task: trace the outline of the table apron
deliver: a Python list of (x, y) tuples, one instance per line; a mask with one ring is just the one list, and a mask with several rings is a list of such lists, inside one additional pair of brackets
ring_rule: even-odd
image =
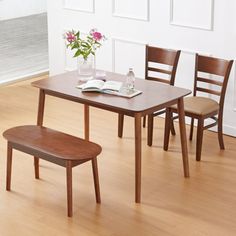
[(139, 111), (132, 111), (124, 110), (120, 108), (110, 106), (96, 103), (92, 103), (85, 100), (78, 100), (78, 98), (77, 97), (73, 97), (68, 95), (55, 92), (41, 89), (42, 90), (44, 91), (46, 95), (48, 95), (56, 97), (63, 99), (72, 101), (78, 103), (105, 110), (113, 112), (122, 114), (133, 117), (138, 113), (142, 115), (140, 116), (144, 116), (166, 108), (178, 103), (178, 99), (173, 100), (159, 105), (155, 107), (153, 107), (147, 110)]

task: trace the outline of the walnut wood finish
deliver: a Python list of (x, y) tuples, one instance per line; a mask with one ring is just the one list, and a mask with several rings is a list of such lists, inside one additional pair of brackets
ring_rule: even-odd
[[(140, 118), (144, 116), (178, 103), (178, 100), (192, 92), (186, 89), (174, 87), (169, 85), (152, 81), (137, 79), (136, 82), (136, 89), (142, 90), (142, 94), (139, 95), (130, 99), (106, 94), (90, 92), (83, 92), (75, 87), (78, 85), (78, 78), (76, 72), (67, 73), (52, 77), (48, 79), (40, 80), (32, 83), (32, 85), (44, 91), (45, 94), (65, 99), (83, 104), (87, 106), (91, 106), (129, 116), (134, 117), (135, 121), (135, 197), (135, 201), (139, 203), (141, 199), (141, 125)], [(107, 79), (125, 82), (125, 76), (115, 73), (107, 72)], [(85, 124), (89, 125), (88, 116), (85, 108)], [(184, 152), (183, 161), (188, 160), (188, 154)], [(184, 168), (188, 168), (188, 164), (184, 164)], [(90, 129), (85, 127), (85, 132)], [(188, 173), (188, 170), (184, 170), (184, 173)], [(38, 112), (42, 112), (39, 108)]]
[[(192, 118), (191, 121), (191, 125), (189, 139), (192, 140), (193, 135), (194, 119), (198, 119), (197, 132), (196, 157), (196, 160), (199, 161), (201, 160), (201, 155), (203, 135), (203, 131), (216, 125), (218, 125), (218, 139), (220, 148), (224, 150), (223, 134), (222, 130), (224, 102), (227, 85), (229, 77), (233, 62), (233, 60), (227, 60), (211, 57), (204, 56), (196, 54), (195, 71), (194, 85), (194, 89), (193, 96), (196, 97), (198, 96), (198, 92), (202, 92), (219, 96), (219, 106), (214, 110), (209, 111), (208, 113), (200, 114), (186, 110), (185, 111), (185, 115)], [(204, 78), (198, 74), (202, 72), (220, 76), (221, 76), (222, 81), (215, 80), (210, 78)], [(201, 85), (204, 84), (211, 84), (216, 85), (221, 89), (215, 90), (217, 89), (209, 89)], [(214, 123), (204, 126), (204, 120), (210, 118), (214, 120)], [(172, 106), (171, 111), (176, 113), (177, 109)], [(169, 143), (169, 137), (167, 134), (165, 143)], [(171, 119), (169, 121), (173, 123)]]
[(85, 140), (89, 140), (89, 107), (88, 105), (84, 105), (84, 136)]
[[(189, 168), (187, 168), (188, 166), (188, 159), (186, 158), (187, 154), (187, 147), (186, 142), (187, 144), (186, 135), (185, 119), (184, 110), (184, 105), (183, 98), (182, 98), (178, 100), (178, 105), (177, 103), (178, 108), (179, 122), (179, 127), (181, 139), (181, 147), (183, 159), (184, 171), (185, 171), (184, 174), (185, 176), (189, 176)], [(171, 118), (171, 115), (170, 116)], [(187, 159), (184, 159), (185, 158)]]
[(41, 126), (32, 126), (22, 126), (16, 127), (6, 130), (3, 134), (4, 138), (8, 140), (7, 165), (7, 175), (6, 190), (10, 191), (11, 187), (11, 177), (12, 155), (12, 149), (14, 149), (33, 155), (50, 162), (62, 166), (66, 168), (67, 196), (67, 202), (68, 216), (71, 217), (73, 213), (72, 208), (72, 168), (83, 163), (91, 160), (92, 162), (94, 180), (96, 199), (97, 203), (101, 203), (100, 195), (98, 175), (97, 162), (97, 157), (101, 152), (101, 147), (97, 144), (60, 132)]
[(98, 186), (100, 186), (99, 182), (98, 171), (97, 161), (97, 157), (96, 157), (92, 159), (92, 167), (93, 171), (94, 185), (96, 197), (96, 201), (97, 203), (101, 203), (100, 191), (100, 187)]
[[(101, 181), (102, 205), (96, 204), (94, 199), (92, 177), (90, 162), (84, 165), (73, 168), (73, 210), (73, 218), (66, 218), (66, 169), (41, 160), (40, 168), (42, 180), (37, 185), (33, 175), (32, 157), (17, 151), (13, 151), (12, 176), (12, 192), (4, 192), (4, 188), (7, 146), (5, 140), (1, 136), (0, 161), (0, 210), (1, 214), (0, 231), (0, 236), (31, 236), (54, 235), (63, 236), (74, 235), (99, 236), (131, 235), (140, 236), (154, 235), (159, 236), (195, 235), (232, 236), (236, 234), (235, 224), (236, 214), (236, 187), (236, 163), (235, 159), (236, 151), (236, 138), (224, 135), (226, 150), (222, 151), (216, 147), (216, 133), (208, 130), (204, 131), (204, 152), (202, 157), (205, 163), (198, 163), (193, 161), (195, 150), (195, 142), (188, 146), (189, 163), (191, 179), (182, 178), (181, 145), (179, 137), (170, 138), (169, 146), (171, 150), (165, 153), (158, 144), (151, 148), (145, 145), (146, 141), (145, 130), (142, 129), (142, 205), (132, 202), (134, 193), (134, 159), (132, 138), (134, 130), (134, 123), (132, 118), (126, 119), (125, 139), (118, 139), (115, 132), (117, 127), (116, 122), (117, 114), (90, 107), (90, 126), (91, 138), (103, 147), (103, 154), (98, 156), (99, 166), (99, 181)], [(35, 122), (38, 97), (38, 89), (30, 86), (30, 81), (24, 81), (0, 88), (1, 113), (0, 132), (3, 133), (6, 128), (20, 125), (26, 121), (33, 124)], [(78, 136), (83, 137), (83, 105), (49, 96), (46, 97), (44, 120), (44, 125)], [(158, 116), (154, 130), (164, 130), (164, 120)], [(163, 132), (154, 132), (154, 138), (160, 145), (163, 138)], [(176, 132), (179, 124), (175, 121)], [(186, 124), (187, 131), (191, 128)]]
[(12, 165), (12, 149), (9, 143), (7, 145), (7, 169), (6, 174), (7, 172), (6, 186), (6, 190), (9, 191), (10, 191), (11, 187), (11, 181)]
[[(45, 103), (45, 95), (44, 91), (39, 91), (39, 98), (38, 109), (37, 124), (38, 126), (42, 126), (43, 122), (44, 109)], [(39, 158), (35, 156), (34, 159), (35, 176), (36, 179), (39, 179)]]
[[(146, 46), (146, 50), (145, 73), (145, 79), (159, 82), (164, 83), (171, 85), (174, 85), (176, 72), (179, 59), (181, 51), (179, 49), (178, 51), (169, 49), (154, 47), (147, 45)], [(153, 129), (153, 117), (165, 113), (165, 110), (161, 111), (151, 114), (148, 120), (149, 124), (148, 125), (148, 139), (147, 143), (150, 147), (152, 145)], [(118, 137), (122, 137), (123, 133), (123, 123), (124, 117), (121, 113), (118, 118)], [(159, 64), (165, 65), (169, 66), (169, 69), (161, 69)], [(145, 127), (146, 121), (146, 116), (144, 116), (143, 119), (143, 127)], [(150, 75), (150, 72), (159, 72), (158, 76), (155, 75), (157, 74)], [(171, 127), (172, 134), (174, 135), (175, 133), (174, 129)], [(157, 63), (154, 65), (150, 65), (150, 63)], [(168, 75), (168, 78), (165, 78), (164, 75)]]
[[(159, 48), (148, 46), (146, 46), (146, 57), (145, 78), (148, 80), (153, 80), (165, 83), (172, 85), (174, 85), (175, 81), (175, 77), (178, 63), (181, 51), (179, 49), (178, 51), (169, 49)], [(154, 117), (165, 113), (166, 111), (164, 110), (162, 111), (156, 112), (151, 115), (148, 119), (148, 136), (147, 134), (148, 139), (147, 142), (148, 146), (152, 146), (153, 138), (153, 119)], [(149, 66), (149, 62), (153, 62), (168, 65), (171, 67), (169, 70), (156, 69), (156, 70)], [(155, 77), (150, 77), (149, 75), (149, 71), (155, 71), (164, 74), (166, 74), (170, 75), (168, 79), (159, 78)], [(174, 128), (173, 123), (171, 123), (171, 133), (175, 136), (175, 132)], [(143, 126), (145, 126), (145, 119), (144, 122)]]
[(66, 161), (66, 176), (67, 192), (67, 205), (68, 217), (71, 217), (73, 214), (72, 207), (73, 203), (72, 192), (72, 162), (70, 161)]
[[(174, 85), (177, 66), (179, 58), (181, 52), (180, 50), (176, 51), (176, 50), (154, 47), (146, 45), (146, 58), (145, 75), (145, 79), (150, 80), (167, 83), (167, 84)], [(166, 78), (160, 78), (156, 76), (150, 76), (149, 73), (151, 71), (158, 72), (162, 74), (166, 74), (170, 75), (168, 79)], [(158, 65), (155, 67), (149, 65), (150, 62), (152, 62), (166, 65), (170, 66), (169, 70), (165, 70), (158, 68)]]
[(141, 173), (141, 115), (140, 113), (136, 113), (135, 116), (135, 170), (136, 168), (135, 177), (135, 202), (139, 203), (141, 200), (140, 191), (141, 193), (141, 175), (138, 173)]

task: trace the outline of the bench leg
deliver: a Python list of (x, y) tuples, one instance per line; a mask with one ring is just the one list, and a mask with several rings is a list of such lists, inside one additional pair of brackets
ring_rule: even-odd
[(92, 159), (92, 167), (93, 171), (94, 185), (95, 189), (96, 201), (97, 203), (101, 203), (100, 191), (99, 182), (98, 172), (97, 161), (97, 157), (96, 157)]
[(72, 209), (72, 163), (71, 161), (67, 161), (66, 164), (66, 172), (67, 178), (66, 176), (67, 186), (67, 205), (68, 217), (72, 217), (73, 214)]
[(8, 142), (7, 147), (7, 171), (6, 186), (6, 190), (9, 191), (11, 190), (11, 180), (12, 164), (12, 148)]
[(39, 158), (35, 157), (34, 158), (34, 162), (35, 176), (36, 179), (39, 179)]

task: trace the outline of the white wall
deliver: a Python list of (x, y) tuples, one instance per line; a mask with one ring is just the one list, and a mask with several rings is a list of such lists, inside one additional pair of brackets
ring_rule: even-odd
[(21, 17), (46, 12), (47, 6), (47, 0), (4, 0), (0, 0), (0, 20), (4, 20), (8, 19)]
[[(211, 55), (228, 59), (236, 59), (236, 0), (230, 0), (225, 1), (219, 0), (151, 0), (101, 0), (97, 1), (93, 0), (48, 0), (49, 48), (50, 74), (54, 75), (68, 70), (75, 69), (76, 64), (69, 51), (65, 49), (65, 43), (62, 37), (63, 32), (72, 28), (79, 29), (83, 32), (88, 32), (91, 28), (96, 27), (106, 35), (109, 39), (103, 46), (97, 54), (97, 67), (116, 72), (126, 73), (130, 66), (134, 67), (137, 76), (144, 78), (144, 45), (147, 43), (151, 45), (182, 50), (180, 61), (177, 73), (176, 85), (192, 89), (193, 85), (194, 55), (195, 52)], [(236, 102), (235, 69), (233, 68), (230, 78), (227, 93), (225, 106), (224, 127), (225, 133), (236, 136)]]

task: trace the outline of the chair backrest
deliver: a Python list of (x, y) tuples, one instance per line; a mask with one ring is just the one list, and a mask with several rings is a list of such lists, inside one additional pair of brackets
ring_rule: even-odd
[[(193, 95), (196, 96), (198, 91), (219, 96), (219, 103), (221, 110), (223, 107), (225, 95), (226, 90), (229, 77), (233, 62), (233, 60), (225, 60), (223, 59), (206, 56), (204, 56), (196, 54), (195, 69), (194, 90), (194, 91)], [(216, 87), (218, 88), (207, 88), (202, 84), (209, 84)], [(201, 74), (206, 73), (207, 73), (207, 78), (206, 78)], [(214, 75), (216, 75), (217, 79), (214, 78)]]
[[(176, 51), (176, 50), (167, 49), (155, 47), (150, 46), (146, 45), (146, 60), (145, 75), (145, 79), (157, 81), (165, 83), (172, 85), (174, 85), (176, 72), (180, 54), (180, 50)], [(169, 67), (166, 69), (160, 68), (161, 64), (167, 66)], [(165, 74), (165, 78), (163, 78), (164, 76)], [(152, 65), (149, 64), (152, 63)], [(149, 74), (152, 73), (152, 75)]]

